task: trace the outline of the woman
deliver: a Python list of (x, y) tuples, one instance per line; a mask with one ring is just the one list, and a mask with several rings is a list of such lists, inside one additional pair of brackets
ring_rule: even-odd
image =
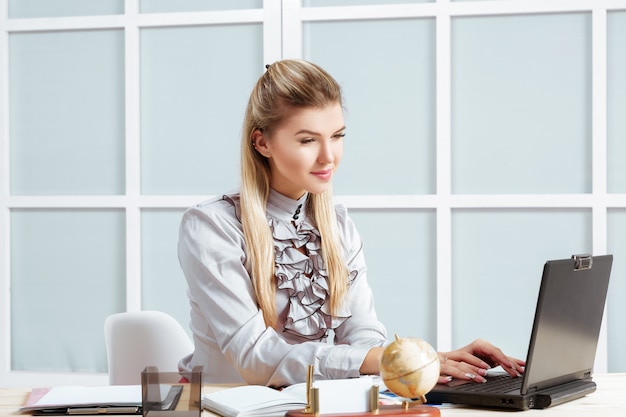
[[(314, 365), (316, 379), (330, 379), (356, 377), (363, 374), (377, 374), (386, 339), (385, 327), (377, 319), (371, 290), (367, 281), (361, 240), (344, 206), (332, 203), (332, 178), (342, 156), (345, 131), (340, 87), (335, 80), (320, 67), (305, 61), (284, 59), (269, 66), (252, 91), (246, 111), (241, 144), (241, 186), (239, 191), (200, 204), (185, 213), (180, 227), (179, 259), (188, 283), (195, 351), (180, 362), (181, 371), (188, 372), (196, 365), (204, 365), (205, 382), (220, 383), (241, 382), (279, 387), (305, 381), (309, 364)], [(442, 362), (440, 382), (448, 382), (453, 378), (482, 381), (488, 367), (499, 364), (513, 376), (523, 371), (523, 361), (507, 357), (499, 349), (484, 341), (478, 340), (460, 350), (440, 354)], [(331, 330), (334, 336), (333, 344), (326, 342)]]

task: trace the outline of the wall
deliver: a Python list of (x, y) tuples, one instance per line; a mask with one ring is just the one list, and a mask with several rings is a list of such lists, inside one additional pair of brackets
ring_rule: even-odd
[(159, 309), (174, 315), (185, 327), (189, 319), (185, 284), (176, 259), (177, 224), (184, 208), (237, 186), (240, 125), (248, 93), (265, 65), (283, 57), (302, 57), (321, 64), (342, 83), (346, 99), (346, 154), (335, 183), (337, 198), (347, 204), (363, 236), (379, 316), (393, 334), (422, 337), (445, 351), (481, 336), (524, 358), (543, 261), (585, 252), (616, 255), (610, 294), (596, 370), (626, 371), (624, 309), (617, 300), (625, 295), (626, 213), (626, 117), (626, 49), (626, 4), (621, 1), (416, 1), (316, 0), (156, 1), (0, 0), (0, 306), (0, 385), (107, 383), (102, 323), (107, 315), (124, 310)]

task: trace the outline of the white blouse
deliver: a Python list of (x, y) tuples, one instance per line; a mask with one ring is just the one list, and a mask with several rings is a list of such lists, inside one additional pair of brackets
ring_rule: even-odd
[[(188, 284), (188, 295), (191, 307), (191, 327), (194, 337), (195, 351), (180, 361), (179, 366), (183, 375), (197, 365), (203, 365), (203, 379), (205, 383), (242, 383), (267, 385), (278, 387), (306, 381), (308, 364), (314, 365), (316, 379), (335, 379), (359, 376), (359, 369), (369, 349), (386, 344), (386, 330), (376, 317), (371, 289), (367, 281), (362, 241), (344, 206), (336, 205), (338, 223), (349, 273), (349, 300), (335, 317), (330, 315), (327, 276), (320, 253), (320, 239), (306, 212), (306, 193), (300, 200), (293, 200), (271, 190), (267, 206), (267, 216), (275, 241), (275, 272), (277, 280), (276, 303), (278, 315), (278, 330), (266, 327), (257, 303), (250, 277), (246, 267), (246, 251), (239, 214), (239, 194), (234, 193), (207, 201), (187, 210), (181, 222), (178, 251), (180, 263)], [(335, 333), (331, 344), (327, 339), (331, 330)], [(306, 250), (298, 251), (303, 245)]]

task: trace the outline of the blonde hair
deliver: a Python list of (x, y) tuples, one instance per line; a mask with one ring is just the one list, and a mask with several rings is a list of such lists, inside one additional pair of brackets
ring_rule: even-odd
[[(247, 268), (251, 275), (257, 301), (267, 326), (275, 327), (277, 323), (277, 313), (275, 303), (276, 286), (274, 241), (266, 216), (266, 205), (270, 190), (270, 172), (268, 160), (253, 148), (252, 137), (256, 129), (268, 135), (297, 109), (325, 106), (336, 103), (342, 104), (341, 88), (329, 74), (317, 65), (301, 60), (283, 60), (271, 64), (257, 82), (250, 96), (244, 120), (241, 148), (241, 217), (247, 253)], [(331, 314), (335, 314), (346, 296), (348, 285), (348, 272), (343, 253), (332, 196), (332, 188), (323, 193), (309, 195), (307, 208), (321, 236), (322, 255), (328, 275)]]

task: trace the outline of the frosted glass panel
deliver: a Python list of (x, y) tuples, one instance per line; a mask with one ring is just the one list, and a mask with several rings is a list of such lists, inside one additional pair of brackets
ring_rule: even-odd
[(183, 210), (169, 210), (147, 209), (142, 211), (142, 242), (142, 309), (164, 311), (176, 318), (185, 329), (189, 331), (189, 306), (186, 281), (179, 265), (177, 253), (178, 230)]
[(239, 185), (239, 155), (241, 128), (248, 97), (256, 80), (264, 70), (261, 24), (225, 25), (206, 27), (142, 29), (141, 34), (141, 65), (142, 193), (147, 194), (210, 194), (224, 192)]
[[(591, 253), (591, 211), (582, 209), (492, 210), (488, 209), (472, 210), (459, 209), (453, 211), (453, 256), (452, 260), (453, 318), (453, 347), (460, 347), (479, 337), (486, 339), (499, 346), (508, 354), (522, 358), (526, 356), (544, 262), (550, 259), (570, 258), (572, 254)], [(495, 311), (507, 311), (506, 315), (492, 313)]]
[(607, 76), (608, 80), (607, 95), (608, 173), (608, 191), (612, 193), (626, 193), (626, 144), (626, 110), (626, 61), (626, 48), (624, 48), (624, 39), (626, 39), (626, 12), (609, 12), (607, 19), (608, 24), (607, 37)]
[(192, 0), (140, 0), (140, 12), (145, 13), (174, 12), (183, 12), (202, 11), (219, 10), (248, 9), (263, 8), (263, 0), (236, 0), (222, 1)]
[(626, 295), (626, 242), (624, 238), (626, 234), (626, 209), (615, 209), (608, 212), (608, 251), (614, 255), (614, 259), (609, 290), (607, 313), (608, 313), (608, 358), (608, 372), (626, 372), (626, 359), (623, 354), (626, 349), (626, 306), (624, 302)]
[(8, 0), (8, 12), (9, 18), (25, 18), (48, 17), (75, 16), (99, 15), (120, 14), (124, 13), (124, 0), (99, 0), (95, 1), (75, 0)]
[(107, 372), (107, 366), (103, 327), (104, 320), (108, 315), (125, 310), (125, 237), (124, 212), (120, 210), (69, 210), (26, 209), (11, 211), (11, 370), (75, 372)]
[(591, 191), (591, 132), (590, 91), (591, 81), (590, 14), (567, 14), (558, 15), (510, 16), (455, 18), (452, 23), (452, 131), (453, 193), (587, 193)]
[(352, 209), (350, 214), (358, 229), (364, 243), (364, 252), (367, 265), (368, 280), (373, 290), (378, 318), (387, 326), (388, 340), (393, 340), (395, 334), (401, 337), (419, 337), (436, 345), (436, 253), (435, 236), (436, 220), (434, 211), (424, 210), (360, 210)]
[(124, 194), (124, 33), (120, 30), (69, 32), (45, 32), (11, 34), (9, 38), (9, 59), (11, 193), (16, 195), (33, 194), (37, 195), (64, 194)]
[(408, 19), (406, 20), (350, 22), (317, 22), (304, 24), (304, 57), (321, 65), (335, 77), (344, 89), (347, 131), (344, 156), (334, 184), (335, 191), (340, 194), (429, 194), (435, 192), (435, 116), (434, 19)]

